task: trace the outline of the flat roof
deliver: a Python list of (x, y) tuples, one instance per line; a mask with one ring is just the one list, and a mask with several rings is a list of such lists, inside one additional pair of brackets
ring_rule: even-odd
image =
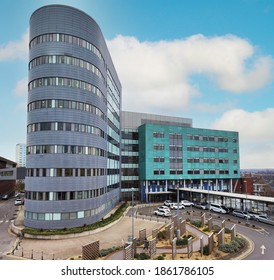
[[(247, 194), (243, 194), (227, 192), (220, 191), (204, 190), (197, 189), (183, 188), (179, 188), (180, 191), (190, 192), (206, 194), (214, 195), (219, 196), (234, 198), (251, 200), (256, 201), (273, 203), (274, 205), (274, 197), (259, 196)], [(156, 192), (148, 192), (148, 194), (152, 195), (172, 193), (178, 189), (174, 189), (174, 191)]]

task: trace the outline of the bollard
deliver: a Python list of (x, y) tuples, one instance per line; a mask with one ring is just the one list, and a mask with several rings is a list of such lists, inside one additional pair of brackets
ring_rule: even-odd
[(33, 250), (32, 248), (31, 259), (33, 259)]
[(22, 249), (22, 256), (21, 254), (22, 258), (24, 255), (23, 250), (23, 246)]
[(41, 260), (43, 260), (43, 252), (42, 250)]

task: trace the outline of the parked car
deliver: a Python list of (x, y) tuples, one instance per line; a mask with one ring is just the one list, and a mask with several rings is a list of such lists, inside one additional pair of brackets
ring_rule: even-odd
[(183, 200), (182, 199), (181, 204), (188, 207), (190, 206), (194, 206), (194, 203), (187, 200)]
[(208, 209), (207, 203), (196, 202), (198, 203), (194, 203), (194, 207), (204, 210)]
[(8, 195), (6, 194), (2, 196), (2, 200), (7, 200), (8, 199)]
[(228, 213), (226, 209), (220, 204), (210, 203), (210, 207), (209, 205), (210, 211), (212, 211), (217, 213), (221, 213), (225, 214)]
[(232, 212), (233, 216), (239, 217), (240, 218), (251, 219), (251, 216), (249, 215), (247, 211), (235, 210)]
[(158, 209), (154, 211), (154, 214), (158, 216), (162, 216), (167, 217), (171, 216), (171, 215), (170, 211), (164, 210), (162, 209), (158, 210)]
[(172, 210), (177, 209), (175, 210), (179, 209), (183, 209), (186, 207), (180, 203), (179, 204), (177, 203), (173, 203), (171, 204), (170, 205), (170, 209), (174, 209)]
[(170, 206), (171, 203), (174, 203), (170, 200), (165, 200), (164, 203), (165, 206)]
[(274, 220), (269, 219), (269, 218), (264, 215), (258, 215), (256, 219), (256, 220), (260, 222), (269, 224), (274, 225)]
[(251, 219), (256, 220), (258, 220), (256, 219), (260, 216), (265, 216), (263, 217), (267, 218), (267, 215), (262, 213), (263, 212), (248, 211), (247, 212), (251, 217)]
[(20, 199), (16, 199), (14, 203), (14, 205), (18, 206), (19, 205), (23, 205), (23, 201)]
[(170, 212), (170, 208), (167, 206), (160, 206), (156, 209), (159, 210), (165, 210), (169, 212)]

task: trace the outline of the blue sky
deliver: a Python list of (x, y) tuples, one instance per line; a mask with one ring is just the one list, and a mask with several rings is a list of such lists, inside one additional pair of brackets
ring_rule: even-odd
[(274, 35), (273, 31), (274, 21), (274, 1), (270, 0), (191, 0), (70, 0), (64, 1), (38, 0), (2, 0), (0, 15), (0, 101), (1, 119), (0, 156), (15, 160), (15, 145), (26, 141), (26, 125), (28, 42), (28, 25), (30, 16), (35, 9), (48, 4), (66, 4), (81, 9), (95, 19), (101, 28), (106, 40), (123, 88), (123, 110), (154, 113), (192, 118), (194, 127), (239, 131), (240, 137), (241, 168), (274, 168)]

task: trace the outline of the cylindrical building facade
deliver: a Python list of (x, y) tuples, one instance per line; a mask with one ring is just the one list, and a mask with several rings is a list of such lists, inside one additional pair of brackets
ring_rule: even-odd
[(34, 228), (69, 228), (93, 223), (99, 220), (116, 205), (120, 197), (120, 116), (121, 86), (101, 31), (96, 22), (84, 12), (71, 7), (60, 5), (49, 5), (36, 10), (30, 18), (29, 69), (27, 135), (27, 164), (25, 214), (25, 225)]

